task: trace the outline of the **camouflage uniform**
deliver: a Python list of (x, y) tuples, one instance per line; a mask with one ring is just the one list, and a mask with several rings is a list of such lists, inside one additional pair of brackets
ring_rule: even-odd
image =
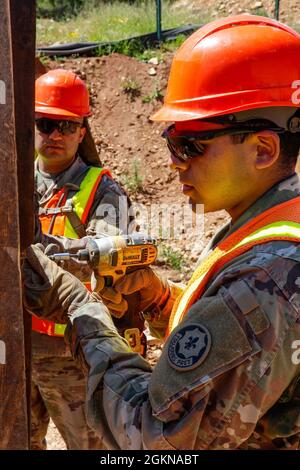
[[(65, 342), (63, 337), (54, 337), (32, 331), (32, 395), (31, 418), (31, 443), (32, 449), (46, 449), (46, 443), (45, 439), (50, 415), (64, 439), (68, 449), (103, 449), (102, 441), (89, 428), (86, 422), (84, 405), (86, 389), (86, 380), (82, 372), (76, 365)], [(90, 210), (86, 227), (86, 235), (93, 235), (102, 233), (116, 235), (116, 226), (127, 230), (128, 220), (126, 211), (121, 215), (125, 218), (120, 222), (119, 205), (121, 196), (123, 196), (123, 203), (128, 201), (126, 196), (117, 183), (104, 174), (95, 195), (94, 202)], [(66, 171), (54, 176), (43, 174), (36, 168), (36, 174), (35, 179), (38, 204), (40, 208), (51, 198), (54, 193), (68, 183), (79, 186), (90, 167), (78, 157), (72, 165)], [(74, 250), (84, 247), (84, 240), (73, 240), (58, 236), (56, 237), (42, 234), (40, 224), (37, 223), (36, 240), (46, 245), (53, 242), (59, 245), (61, 250), (72, 248)], [(68, 264), (67, 269), (83, 281), (90, 280), (90, 271), (85, 264), (73, 262)], [(104, 204), (112, 205), (116, 210), (116, 219), (113, 213), (103, 214)]]
[[(300, 244), (287, 241), (272, 241), (255, 247), (224, 266), (207, 285), (204, 295), (194, 303), (180, 324), (171, 334), (163, 349), (162, 355), (153, 371), (143, 358), (131, 352), (125, 340), (119, 336), (107, 312), (100, 303), (89, 303), (78, 309), (69, 322), (65, 335), (74, 356), (88, 372), (87, 405), (89, 422), (111, 449), (298, 449), (300, 440), (299, 404), (300, 400), (300, 360), (292, 360), (296, 341), (300, 341)], [(251, 219), (271, 207), (300, 195), (300, 183), (296, 174), (276, 185), (263, 195), (232, 225), (228, 224), (214, 237), (207, 251)], [(206, 345), (207, 353), (197, 367), (178, 370), (170, 359), (174, 340), (178, 331), (184, 331), (190, 326), (209, 330), (212, 340), (210, 346)], [(160, 332), (167, 321), (163, 311), (158, 319)], [(156, 329), (155, 318), (152, 325)]]

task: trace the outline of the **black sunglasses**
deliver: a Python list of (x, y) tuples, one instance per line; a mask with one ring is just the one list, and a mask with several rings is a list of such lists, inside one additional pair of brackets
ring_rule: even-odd
[(39, 131), (45, 134), (51, 134), (56, 128), (62, 135), (70, 135), (76, 132), (78, 127), (82, 127), (82, 123), (73, 121), (63, 120), (56, 120), (48, 118), (40, 118), (35, 120), (35, 123), (38, 130)]
[(285, 129), (278, 127), (273, 127), (273, 128), (261, 126), (257, 127), (253, 126), (233, 127), (199, 132), (195, 131), (182, 131), (182, 134), (175, 130), (174, 124), (173, 124), (163, 131), (162, 137), (166, 139), (167, 145), (172, 155), (173, 155), (179, 160), (185, 162), (193, 158), (204, 154), (206, 145), (201, 142), (225, 135), (235, 135), (248, 134), (267, 129), (279, 133), (285, 132)]

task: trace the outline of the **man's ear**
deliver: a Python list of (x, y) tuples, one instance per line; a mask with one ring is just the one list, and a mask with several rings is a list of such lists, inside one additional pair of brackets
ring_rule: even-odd
[(80, 130), (79, 144), (80, 143), (81, 143), (86, 133), (86, 129), (85, 127), (81, 127)]
[(277, 161), (280, 155), (280, 139), (277, 133), (270, 130), (266, 130), (255, 133), (253, 137), (256, 139), (256, 153), (255, 166), (257, 170), (268, 168), (274, 165)]

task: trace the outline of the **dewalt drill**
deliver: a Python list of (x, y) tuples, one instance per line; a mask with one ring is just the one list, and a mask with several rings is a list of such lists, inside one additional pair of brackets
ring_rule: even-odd
[[(81, 249), (76, 253), (57, 253), (49, 256), (49, 258), (57, 262), (73, 259), (72, 258), (87, 262), (92, 270), (105, 278), (105, 285), (108, 287), (113, 287), (117, 280), (121, 278), (128, 272), (154, 263), (157, 257), (157, 249), (156, 240), (138, 232), (130, 235), (112, 236), (105, 236), (101, 238), (90, 238), (87, 243), (85, 249)], [(138, 293), (126, 297), (128, 304), (128, 310), (123, 318), (114, 318), (114, 321), (119, 331), (128, 341), (133, 351), (145, 355), (146, 347), (146, 340), (142, 333), (144, 326), (144, 321), (139, 312), (135, 311), (134, 306), (137, 302)]]

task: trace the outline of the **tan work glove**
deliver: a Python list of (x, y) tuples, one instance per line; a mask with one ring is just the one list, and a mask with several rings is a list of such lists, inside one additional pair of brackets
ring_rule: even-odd
[[(66, 323), (68, 319), (76, 309), (90, 302), (101, 302), (97, 295), (89, 292), (79, 280), (71, 274), (65, 271), (54, 262), (50, 260), (44, 252), (44, 247), (40, 244), (29, 246), (27, 252), (27, 256), (22, 267), (24, 287), (24, 300), (25, 306), (32, 314), (60, 323)], [(47, 252), (52, 251), (49, 246)]]
[(93, 291), (97, 292), (113, 316), (119, 318), (123, 316), (128, 311), (128, 304), (126, 297), (138, 292), (137, 300), (135, 307), (136, 311), (141, 311), (145, 312), (153, 307), (163, 305), (168, 298), (169, 292), (168, 282), (164, 279), (159, 277), (149, 266), (145, 268), (139, 269), (127, 274), (112, 287), (105, 287), (105, 278), (94, 274), (91, 283)]

